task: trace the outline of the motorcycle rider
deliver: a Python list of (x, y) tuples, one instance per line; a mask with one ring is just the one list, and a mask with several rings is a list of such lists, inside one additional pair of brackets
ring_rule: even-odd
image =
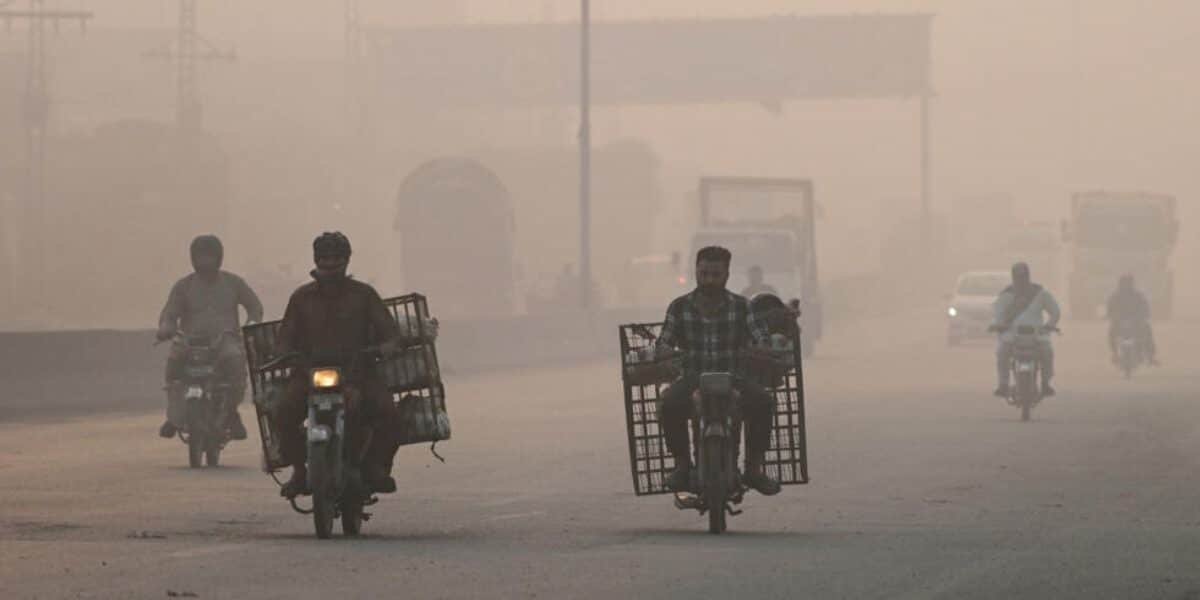
[[(296, 351), (305, 357), (337, 357), (350, 367), (353, 356), (368, 348), (388, 352), (400, 336), (399, 326), (373, 287), (346, 274), (352, 248), (347, 237), (339, 232), (326, 232), (313, 241), (315, 269), (310, 273), (314, 280), (300, 287), (291, 295), (278, 333), (277, 342), (280, 355)], [(399, 446), (391, 424), (394, 408), (391, 395), (375, 370), (361, 364), (345, 374), (350, 387), (347, 393), (346, 448), (361, 449), (363, 478), (373, 492), (388, 493), (396, 491), (396, 483), (390, 476), (392, 458)], [(286, 390), (283, 408), (278, 415), (283, 459), (293, 467), (291, 478), (284, 484), (281, 494), (289, 499), (307, 492), (306, 445), (303, 423), (307, 415), (306, 399), (309, 388), (307, 364), (294, 367)]]
[(1117, 345), (1120, 324), (1125, 321), (1131, 324), (1137, 342), (1145, 353), (1150, 365), (1159, 365), (1156, 356), (1156, 347), (1150, 322), (1150, 305), (1144, 294), (1136, 288), (1133, 275), (1128, 274), (1120, 276), (1117, 289), (1109, 298), (1107, 304), (1107, 315), (1110, 322), (1108, 337), (1113, 364), (1118, 364)]
[(747, 273), (749, 284), (740, 294), (746, 298), (752, 298), (759, 294), (767, 294), (778, 295), (778, 291), (773, 287), (764, 282), (764, 273), (762, 267), (758, 265), (754, 265), (749, 268)]
[[(232, 387), (232, 409), (229, 426), (231, 439), (244, 440), (248, 435), (237, 410), (244, 398), (247, 380), (243, 350), (241, 345), (238, 306), (245, 307), (248, 322), (262, 321), (263, 307), (258, 297), (242, 278), (221, 269), (224, 254), (222, 242), (215, 235), (200, 235), (191, 242), (190, 252), (194, 273), (187, 275), (173, 285), (160, 315), (156, 337), (160, 342), (170, 339), (180, 332), (190, 335), (209, 336), (215, 340), (220, 335), (220, 346), (216, 349), (217, 371)], [(182, 402), (183, 388), (177, 384), (182, 375), (188, 346), (180, 339), (171, 345), (166, 367), (168, 404)], [(158, 432), (164, 438), (174, 437), (178, 430), (168, 417)]]
[[(1050, 383), (1054, 375), (1054, 358), (1053, 349), (1047, 334), (1056, 328), (1061, 316), (1060, 307), (1052, 294), (1041, 286), (1032, 282), (1029, 266), (1021, 261), (1012, 266), (1012, 284), (999, 294), (993, 305), (994, 316), (991, 329), (999, 332), (996, 356), (996, 363), (998, 383), (994, 396), (1009, 397), (1009, 364), (1017, 328), (1021, 326), (1032, 326), (1038, 329), (1039, 336), (1040, 360), (1042, 371), (1042, 396), (1049, 397), (1056, 394)], [(1049, 322), (1043, 319), (1048, 314)]]
[[(692, 461), (688, 428), (688, 421), (692, 411), (692, 395), (699, 387), (699, 376), (706, 372), (730, 372), (740, 374), (738, 354), (769, 344), (766, 327), (751, 310), (747, 299), (726, 289), (732, 255), (726, 248), (711, 246), (699, 250), (696, 259), (696, 290), (674, 300), (668, 308), (663, 328), (656, 345), (656, 354), (669, 355), (681, 350), (683, 361), (683, 376), (662, 393), (659, 408), (659, 417), (668, 448), (675, 460), (676, 469), (668, 478), (667, 487), (675, 491), (686, 491), (689, 486)], [(734, 388), (740, 391), (746, 425), (747, 456), (743, 483), (766, 496), (780, 492), (780, 483), (766, 474), (763, 466), (769, 443), (775, 399), (760, 385), (744, 377), (737, 377)]]

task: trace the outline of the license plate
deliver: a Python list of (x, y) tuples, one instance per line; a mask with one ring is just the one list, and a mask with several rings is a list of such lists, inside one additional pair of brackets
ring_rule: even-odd
[(185, 394), (185, 399), (198, 399), (202, 398), (204, 394), (202, 388), (198, 386), (189, 386)]
[(1034, 365), (1031, 363), (1017, 363), (1017, 371), (1022, 373), (1031, 372), (1034, 370)]

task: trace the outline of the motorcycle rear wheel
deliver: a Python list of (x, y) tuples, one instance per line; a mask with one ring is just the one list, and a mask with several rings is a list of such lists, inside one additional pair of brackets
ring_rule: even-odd
[(353, 499), (344, 503), (341, 516), (342, 528), (344, 536), (356, 536), (360, 535), (363, 521), (363, 504), (357, 499)]
[(728, 474), (725, 470), (727, 459), (725, 449), (725, 440), (718, 437), (711, 437), (704, 440), (704, 462), (705, 500), (707, 505), (709, 520), (709, 534), (720, 534), (727, 530), (725, 504), (728, 493), (726, 482)]
[(188, 450), (189, 468), (203, 468), (203, 459), (205, 448), (205, 441), (202, 435), (194, 432), (188, 435)]
[(219, 467), (221, 449), (220, 445), (214, 443), (209, 445), (205, 452), (205, 461), (207, 466), (211, 468)]

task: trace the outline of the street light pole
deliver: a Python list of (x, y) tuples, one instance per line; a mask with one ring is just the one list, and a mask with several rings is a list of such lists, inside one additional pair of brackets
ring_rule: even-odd
[(581, 0), (581, 63), (580, 67), (581, 89), (581, 120), (579, 133), (580, 161), (579, 201), (580, 207), (580, 263), (579, 278), (581, 307), (586, 310), (591, 308), (592, 271), (591, 264), (591, 200), (590, 196), (591, 162), (590, 99), (590, 0)]

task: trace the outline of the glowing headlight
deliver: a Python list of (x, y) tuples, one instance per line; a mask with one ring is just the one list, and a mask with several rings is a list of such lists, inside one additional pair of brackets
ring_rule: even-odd
[(957, 308), (953, 307), (949, 307), (947, 312), (950, 317), (956, 317), (958, 314)]
[(338, 387), (340, 380), (340, 372), (336, 369), (317, 369), (312, 371), (312, 386), (317, 389)]

